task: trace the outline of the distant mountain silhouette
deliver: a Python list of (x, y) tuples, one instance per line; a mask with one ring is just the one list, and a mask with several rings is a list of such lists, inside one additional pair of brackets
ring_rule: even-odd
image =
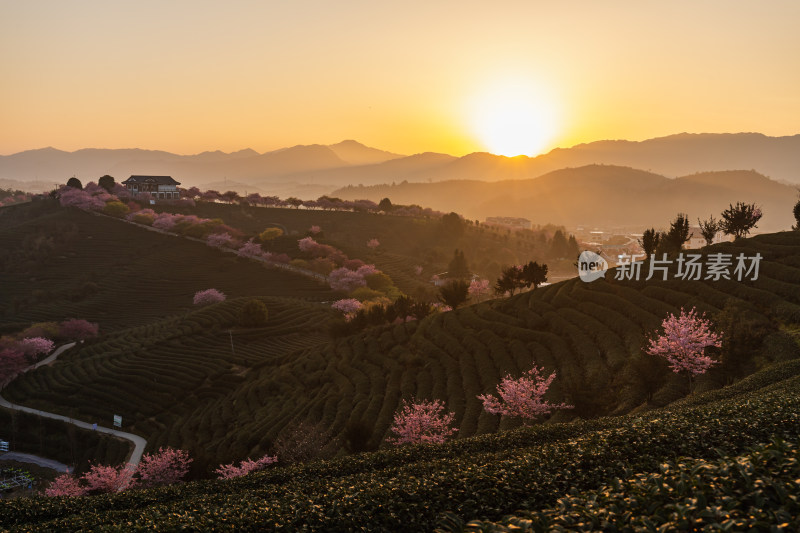
[(405, 183), (364, 187), (352, 186), (334, 191), (333, 195), (347, 199), (369, 199), (375, 201), (388, 197), (392, 202), (401, 204), (422, 203), (437, 210), (458, 212), (469, 218), (483, 219), (488, 216), (500, 215), (525, 217), (536, 223), (553, 223), (569, 226), (619, 226), (664, 227), (680, 212), (688, 213), (693, 225), (712, 214), (718, 219), (721, 211), (737, 201), (756, 202), (765, 213), (757, 231), (778, 231), (790, 228), (793, 222), (792, 207), (797, 200), (797, 191), (795, 187), (777, 182), (753, 171), (726, 171), (695, 174), (673, 179), (657, 174), (631, 168), (607, 165), (590, 165), (585, 167), (557, 170), (533, 179), (497, 181), (451, 180), (433, 183)]
[(699, 172), (729, 170), (752, 169), (775, 180), (800, 184), (800, 135), (785, 137), (770, 137), (755, 133), (734, 134), (680, 134), (638, 142), (630, 141), (599, 141), (553, 151), (533, 158), (522, 156), (512, 158), (485, 153), (473, 153), (462, 157), (433, 153), (404, 156), (365, 146), (351, 139), (332, 145), (300, 145), (260, 154), (249, 149), (231, 153), (215, 151), (192, 155), (179, 155), (161, 151), (133, 149), (123, 150), (88, 149), (68, 152), (47, 148), (0, 157), (0, 179), (33, 180), (64, 183), (73, 174), (83, 181), (95, 180), (106, 173), (121, 179), (132, 174), (170, 174), (186, 186), (229, 180), (267, 191), (274, 184), (294, 183), (305, 188), (330, 190), (346, 185), (459, 180), (501, 181), (534, 178), (558, 169), (603, 164), (645, 169), (662, 176), (673, 177)]

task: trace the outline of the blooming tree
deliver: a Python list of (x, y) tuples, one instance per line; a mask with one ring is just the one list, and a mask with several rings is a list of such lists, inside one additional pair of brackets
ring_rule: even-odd
[(459, 430), (450, 427), (455, 417), (454, 413), (444, 413), (444, 403), (439, 400), (415, 402), (409, 402), (404, 400), (402, 408), (395, 413), (393, 425), (390, 429), (397, 437), (390, 437), (388, 441), (397, 445), (420, 443), (443, 443), (447, 438)]
[(69, 319), (59, 324), (59, 336), (65, 339), (77, 341), (95, 337), (99, 334), (99, 325), (96, 323), (91, 323), (82, 319)]
[(89, 471), (82, 476), (82, 480), (86, 483), (86, 491), (89, 493), (108, 493), (121, 491), (128, 487), (132, 484), (135, 467), (129, 463), (116, 466), (92, 465)]
[(277, 462), (277, 456), (265, 455), (259, 459), (255, 460), (249, 459), (242, 461), (238, 467), (233, 463), (219, 466), (214, 472), (218, 475), (220, 479), (230, 479), (248, 474), (255, 471), (261, 470), (268, 466)]
[(366, 246), (371, 249), (376, 249), (380, 244), (378, 240), (379, 239), (374, 238), (367, 241)]
[(175, 226), (182, 218), (180, 215), (176, 215), (168, 213), (159, 213), (155, 218), (152, 224), (153, 227), (164, 231), (168, 231), (172, 230)]
[(241, 257), (249, 258), (254, 259), (259, 259), (264, 258), (264, 252), (260, 244), (256, 243), (251, 239), (237, 250), (237, 254)]
[(319, 234), (321, 231), (321, 227), (317, 225), (313, 225), (309, 228), (309, 232), (312, 234)]
[(339, 300), (333, 303), (331, 307), (336, 310), (342, 312), (348, 320), (363, 307), (362, 303), (358, 300), (354, 298), (348, 298)]
[(206, 237), (206, 241), (209, 246), (216, 247), (223, 247), (228, 246), (232, 243), (233, 239), (230, 234), (226, 233), (214, 233), (216, 234), (211, 234)]
[(27, 365), (25, 354), (15, 348), (6, 348), (4, 349), (0, 349), (0, 384), (11, 378), (12, 378), (19, 374)]
[(367, 283), (363, 275), (359, 274), (357, 271), (353, 271), (346, 268), (339, 268), (332, 271), (328, 278), (330, 287), (334, 290), (347, 292), (351, 292), (359, 287), (366, 286)]
[(192, 461), (187, 451), (178, 449), (168, 448), (161, 447), (156, 453), (143, 455), (136, 471), (140, 486), (147, 487), (158, 485), (173, 484), (181, 481), (189, 469), (189, 465)]
[(691, 383), (691, 378), (696, 375), (705, 373), (716, 361), (704, 354), (705, 348), (712, 346), (721, 347), (721, 334), (710, 331), (711, 322), (702, 315), (698, 315), (694, 306), (688, 313), (682, 308), (679, 315), (669, 314), (663, 321), (661, 325), (663, 332), (650, 339), (646, 350), (648, 354), (664, 357), (667, 361), (672, 371), (676, 373), (687, 373)]
[(220, 291), (212, 288), (207, 290), (199, 291), (194, 295), (193, 302), (196, 305), (207, 305), (221, 302), (225, 300), (226, 298), (225, 294)]
[(44, 494), (49, 497), (75, 497), (84, 495), (86, 491), (85, 487), (81, 486), (79, 479), (70, 474), (63, 474), (50, 483), (50, 485), (45, 489)]
[(474, 300), (479, 300), (484, 298), (489, 295), (490, 287), (489, 280), (483, 279), (473, 279), (470, 283), (468, 290), (469, 297)]
[(423, 267), (418, 265), (414, 267), (414, 271), (417, 276), (419, 276), (421, 275), (423, 271)]
[(517, 379), (512, 378), (510, 374), (506, 375), (497, 387), (499, 398), (489, 394), (477, 396), (483, 403), (484, 410), (492, 414), (522, 418), (525, 422), (550, 413), (557, 409), (568, 409), (574, 407), (564, 403), (554, 404), (547, 402), (543, 398), (556, 376), (556, 371), (546, 378), (542, 374), (544, 369), (538, 367), (534, 364), (532, 368)]
[(46, 354), (51, 352), (54, 347), (54, 342), (48, 339), (41, 337), (34, 337), (32, 338), (25, 338), (17, 342), (17, 349), (25, 355), (28, 356), (33, 356)]

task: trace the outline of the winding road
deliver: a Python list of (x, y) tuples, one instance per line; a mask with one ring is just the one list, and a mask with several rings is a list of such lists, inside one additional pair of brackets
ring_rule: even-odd
[[(121, 431), (111, 428), (101, 426), (97, 426), (95, 430), (101, 433), (105, 433), (128, 441), (134, 444), (134, 448), (127, 462), (134, 466), (138, 466), (147, 443), (146, 439), (134, 434)], [(93, 430), (93, 424), (77, 420), (61, 415), (27, 407), (11, 403), (0, 396), (0, 406), (23, 412), (30, 413), (42, 417), (63, 421), (84, 429)], [(53, 353), (43, 360), (27, 368), (25, 372), (50, 364), (56, 360), (63, 352), (75, 346), (75, 342), (58, 347)], [(0, 384), (0, 392), (7, 383)]]

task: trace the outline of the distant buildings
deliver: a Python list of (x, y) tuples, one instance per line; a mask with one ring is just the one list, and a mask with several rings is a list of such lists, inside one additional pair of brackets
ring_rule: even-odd
[(133, 175), (121, 183), (130, 191), (133, 196), (137, 196), (141, 193), (149, 193), (153, 199), (178, 199), (180, 194), (176, 187), (181, 184), (175, 180), (170, 176), (157, 176)]
[(526, 229), (532, 229), (532, 223), (529, 219), (514, 217), (488, 217), (484, 220), (486, 225), (506, 228), (515, 230)]

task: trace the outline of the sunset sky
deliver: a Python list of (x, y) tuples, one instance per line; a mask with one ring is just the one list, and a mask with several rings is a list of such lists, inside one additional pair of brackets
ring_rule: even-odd
[(775, 136), (800, 133), (800, 3), (795, 0), (754, 2), (730, 0), (674, 1), (408, 1), (167, 1), (0, 1), (0, 155), (48, 146), (69, 150), (87, 147), (160, 149), (181, 153), (252, 148), (260, 152), (298, 144), (331, 144), (348, 138), (402, 154), (433, 151), (462, 155), (474, 151), (535, 154), (552, 148), (607, 138), (639, 140), (682, 132), (723, 132), (756, 131)]

